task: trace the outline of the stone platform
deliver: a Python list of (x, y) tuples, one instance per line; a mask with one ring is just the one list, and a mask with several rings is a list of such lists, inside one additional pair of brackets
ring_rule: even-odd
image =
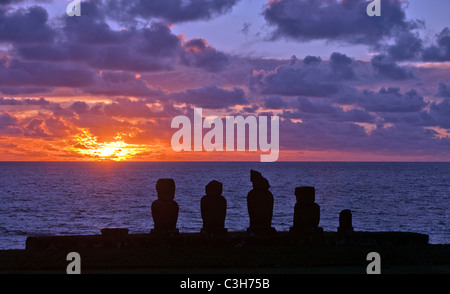
[(28, 237), (26, 241), (26, 250), (73, 250), (106, 249), (121, 249), (167, 247), (207, 247), (212, 246), (217, 247), (234, 247), (267, 245), (276, 246), (316, 245), (337, 246), (343, 245), (370, 246), (411, 245), (423, 245), (428, 244), (428, 235), (408, 232), (355, 232), (346, 235), (335, 232), (303, 233), (278, 232), (270, 234), (253, 234), (246, 232), (230, 232), (224, 235), (212, 236), (199, 233), (184, 233), (164, 235), (140, 234), (128, 234), (126, 228), (115, 232), (110, 232), (99, 235), (55, 236)]

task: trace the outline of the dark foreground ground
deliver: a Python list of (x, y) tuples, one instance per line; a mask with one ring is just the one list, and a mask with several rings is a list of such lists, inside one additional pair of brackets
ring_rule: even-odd
[(66, 259), (68, 253), (74, 251), (81, 255), (81, 273), (88, 274), (366, 274), (366, 269), (369, 263), (367, 256), (369, 252), (378, 252), (381, 257), (381, 274), (450, 274), (450, 245), (428, 245), (427, 235), (389, 232), (391, 233), (359, 233), (345, 239), (334, 233), (325, 233), (319, 237), (293, 237), (287, 233), (279, 233), (269, 236), (249, 236), (244, 233), (230, 233), (227, 237), (211, 238), (202, 237), (197, 234), (184, 234), (174, 237), (151, 238), (147, 235), (129, 235), (125, 237), (85, 236), (28, 238), (27, 249), (0, 251), (0, 273), (16, 274), (21, 273), (31, 274), (38, 273), (65, 274), (68, 263)]

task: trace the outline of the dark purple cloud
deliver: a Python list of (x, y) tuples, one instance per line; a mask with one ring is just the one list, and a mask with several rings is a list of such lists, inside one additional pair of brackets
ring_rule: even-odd
[(0, 97), (0, 105), (8, 105), (12, 106), (27, 105), (44, 106), (48, 106), (51, 102), (42, 97), (38, 99), (29, 99), (25, 98), (21, 99), (8, 98)]
[(6, 65), (0, 65), (0, 86), (18, 86), (71, 87), (77, 87), (86, 86), (93, 82), (94, 78), (94, 73), (86, 67), (69, 64), (62, 65), (48, 62), (26, 62), (14, 58)]
[(175, 101), (185, 103), (199, 107), (213, 109), (227, 108), (233, 106), (240, 105), (244, 105), (248, 103), (245, 93), (242, 89), (236, 87), (232, 90), (228, 90), (224, 89), (214, 86), (205, 87), (196, 89), (189, 89), (185, 91), (171, 94), (167, 97)]
[[(80, 62), (84, 63), (93, 68), (100, 69), (133, 71), (144, 72), (166, 70), (172, 69), (175, 63), (175, 60), (181, 50), (180, 40), (176, 36), (171, 33), (169, 27), (156, 24), (151, 27), (136, 31), (123, 33), (119, 31), (110, 31), (118, 36), (116, 36), (107, 41), (97, 42), (88, 42), (89, 37), (84, 37), (79, 42), (75, 42), (76, 38), (67, 41), (63, 41), (43, 46), (19, 46), (17, 50), (22, 57), (29, 60), (61, 61)], [(89, 35), (88, 30), (78, 32), (80, 36)]]
[(436, 131), (407, 124), (397, 124), (387, 127), (380, 125), (368, 132), (361, 126), (350, 122), (340, 121), (318, 120), (307, 120), (301, 123), (294, 123), (289, 120), (280, 121), (280, 133), (284, 134), (280, 138), (280, 148), (290, 150), (337, 151), (353, 152), (358, 153), (365, 153), (369, 152), (373, 154), (400, 156), (404, 155), (431, 156), (441, 156), (446, 159), (450, 145), (450, 139), (446, 138), (438, 139)]
[(5, 112), (1, 113), (0, 111), (0, 127), (1, 129), (6, 128), (10, 126), (16, 126), (18, 121), (17, 120), (16, 118)]
[(380, 117), (379, 123), (384, 124), (402, 125), (406, 125), (419, 128), (426, 127), (430, 127), (437, 126), (437, 122), (430, 116), (429, 112), (424, 110), (419, 112), (391, 112), (377, 113)]
[(116, 117), (142, 118), (142, 117), (146, 118), (150, 118), (154, 116), (154, 112), (147, 106), (145, 101), (141, 100), (133, 101), (127, 98), (118, 98), (112, 103), (104, 106), (104, 111), (106, 115)]
[(280, 0), (278, 1), (271, 1), (264, 10), (263, 14), (268, 24), (276, 28), (271, 37), (276, 39), (281, 38), (287, 38), (302, 41), (317, 40), (321, 39), (323, 40), (344, 42), (354, 44), (359, 44), (376, 45), (385, 40), (420, 26), (420, 22), (407, 20), (401, 0), (389, 0), (383, 1), (383, 13), (382, 17), (367, 17), (366, 10), (368, 3), (366, 0), (349, 0), (345, 1), (325, 0)]
[[(143, 72), (152, 71), (168, 70), (174, 68), (178, 56), (182, 53), (181, 40), (173, 34), (168, 26), (154, 22), (145, 27), (139, 28), (131, 27), (119, 30), (111, 28), (107, 20), (107, 12), (100, 1), (83, 2), (83, 17), (62, 17), (62, 26), (55, 38), (40, 45), (15, 43), (15, 50), (23, 59), (32, 60), (62, 62), (62, 61), (84, 63), (92, 68), (114, 70), (139, 71)], [(13, 21), (20, 21), (16, 17)], [(33, 27), (30, 31), (36, 31)]]
[(396, 61), (413, 60), (420, 60), (423, 49), (424, 44), (423, 40), (419, 37), (417, 33), (410, 32), (406, 32), (397, 37), (394, 44), (386, 48), (386, 54), (391, 58)]
[(440, 83), (438, 93), (434, 96), (439, 97), (450, 98), (450, 84)]
[(339, 53), (337, 52), (333, 52), (330, 58), (330, 66), (332, 73), (335, 77), (335, 78), (345, 80), (354, 79), (355, 77), (355, 73), (353, 67), (354, 64), (353, 59), (350, 58), (344, 54)]
[(25, 10), (17, 10), (9, 12), (0, 7), (0, 42), (9, 42), (22, 44), (27, 43), (45, 43), (50, 41), (55, 37), (55, 31), (48, 25), (48, 12), (43, 8), (36, 5)]
[(371, 132), (368, 142), (372, 146), (364, 146), (368, 150), (372, 150), (375, 152), (386, 154), (402, 155), (406, 154), (413, 155), (424, 155), (441, 156), (445, 157), (450, 147), (450, 138), (437, 139), (437, 132), (426, 128), (418, 128), (412, 125), (404, 124), (397, 124), (391, 127), (377, 128)]
[(131, 27), (125, 30), (115, 30), (108, 24), (105, 12), (98, 1), (83, 3), (83, 17), (64, 17), (63, 27), (57, 39), (44, 45), (24, 44), (16, 44), (15, 48), (22, 58), (29, 60), (52, 61), (56, 62), (67, 61), (84, 63), (93, 68), (105, 70), (121, 70), (139, 72), (147, 72), (173, 70), (178, 66), (178, 62), (185, 66), (202, 69), (208, 72), (218, 72), (224, 70), (230, 62), (229, 57), (225, 54), (214, 48), (202, 39), (189, 40), (182, 44), (182, 40), (172, 33), (169, 26), (155, 21), (150, 25), (141, 28)]
[(0, 134), (5, 135), (19, 135), (21, 132), (19, 121), (16, 117), (13, 116), (6, 112), (1, 112), (0, 110)]
[(0, 93), (4, 94), (5, 95), (10, 95), (14, 96), (17, 95), (35, 95), (40, 94), (40, 95), (44, 94), (48, 94), (52, 92), (53, 92), (54, 89), (50, 87), (47, 88), (43, 87), (0, 87)]
[(426, 48), (423, 52), (423, 61), (434, 61), (439, 62), (446, 61), (450, 61), (450, 28), (446, 27), (437, 35), (437, 43), (434, 45)]
[(442, 128), (450, 129), (450, 99), (446, 99), (439, 103), (433, 103), (430, 105), (430, 109), (429, 114), (435, 123), (434, 124)]
[(408, 67), (404, 67), (400, 66), (393, 60), (388, 56), (380, 54), (372, 58), (371, 63), (373, 68), (382, 76), (395, 80), (404, 80), (413, 78), (414, 76), (412, 72)]
[(69, 64), (62, 65), (48, 62), (27, 62), (17, 59), (13, 59), (6, 65), (2, 67), (0, 63), (0, 86), (22, 86), (67, 87), (77, 87), (86, 86), (92, 83), (94, 79), (94, 73), (86, 67)]
[(331, 104), (325, 98), (322, 102), (317, 99), (311, 99), (304, 97), (299, 97), (290, 103), (290, 108), (294, 108), (295, 112), (287, 111), (283, 112), (283, 117), (293, 119), (312, 120), (317, 119), (329, 121), (346, 122), (375, 123), (375, 117), (366, 111), (358, 109), (352, 109), (345, 112), (343, 108)]
[(165, 94), (161, 90), (148, 87), (145, 82), (134, 74), (128, 72), (116, 71), (103, 71), (100, 76), (97, 76), (92, 84), (88, 87), (83, 87), (82, 90), (87, 93), (95, 95), (103, 95), (111, 97), (125, 96), (140, 97), (145, 97), (148, 101), (152, 98), (163, 96)]
[(405, 32), (394, 38), (393, 44), (380, 46), (381, 55), (387, 58), (392, 62), (399, 61), (415, 61), (438, 62), (450, 61), (450, 28), (444, 28), (436, 37), (431, 44), (420, 37), (418, 33), (413, 30)]
[(0, 0), (0, 6), (5, 5), (6, 5), (17, 3), (21, 2), (24, 0)]
[(370, 112), (390, 112), (394, 113), (417, 112), (422, 111), (428, 104), (418, 92), (414, 90), (410, 90), (402, 94), (399, 88), (382, 88), (377, 92), (367, 90), (359, 91), (353, 91), (345, 95), (335, 97), (335, 102), (341, 104), (347, 104), (361, 107)]
[(280, 134), (284, 134), (280, 138), (280, 149), (295, 150), (315, 150), (319, 151), (324, 150), (355, 150), (359, 149), (364, 141), (368, 136), (363, 127), (358, 125), (346, 122), (333, 122), (325, 120), (310, 120), (300, 123), (294, 123), (289, 120), (282, 120), (280, 123)]
[(110, 0), (105, 2), (106, 10), (110, 12), (112, 17), (128, 22), (136, 17), (140, 17), (146, 19), (160, 19), (172, 23), (200, 20), (207, 20), (225, 13), (229, 12), (235, 4), (236, 4), (241, 0), (173, 0), (155, 1), (139, 0), (135, 1), (123, 0)]
[(345, 81), (357, 80), (354, 70), (356, 66), (354, 60), (341, 53), (333, 53), (327, 62), (322, 61), (321, 57), (307, 56), (300, 62), (294, 56), (288, 64), (279, 66), (274, 71), (256, 71), (253, 75), (251, 83), (252, 88), (264, 95), (302, 96), (325, 97), (334, 95), (346, 88)]
[(123, 118), (171, 118), (180, 114), (181, 112), (173, 107), (170, 102), (160, 102), (157, 108), (152, 107), (148, 105), (149, 102), (145, 99), (116, 98), (115, 98), (109, 103), (99, 103), (89, 104), (83, 101), (76, 101), (66, 108), (60, 108), (55, 112), (58, 116), (62, 116), (70, 118), (76, 121), (76, 117), (72, 114), (77, 114), (86, 117), (106, 117), (110, 118), (114, 117)]
[(281, 97), (277, 96), (269, 96), (271, 97), (267, 97), (264, 102), (264, 107), (270, 109), (281, 109), (287, 106), (287, 104)]
[(222, 52), (218, 51), (206, 43), (206, 41), (202, 39), (193, 39), (186, 42), (183, 46), (184, 50), (181, 56), (182, 63), (188, 66), (192, 67), (201, 68), (209, 72), (216, 72), (224, 70), (230, 62), (228, 56)]
[(72, 103), (72, 104), (68, 109), (73, 111), (78, 114), (86, 113), (88, 112), (90, 108), (88, 104), (86, 102), (82, 101), (76, 101)]

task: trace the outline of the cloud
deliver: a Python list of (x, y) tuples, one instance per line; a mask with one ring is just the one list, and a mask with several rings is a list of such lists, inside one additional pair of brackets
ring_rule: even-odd
[(55, 31), (48, 25), (48, 13), (44, 8), (37, 6), (33, 6), (25, 10), (22, 9), (11, 12), (7, 12), (7, 10), (2, 9), (0, 5), (0, 42), (8, 42), (24, 44), (25, 43), (45, 43), (54, 39)]
[(136, 71), (147, 72), (151, 71), (170, 70), (175, 66), (177, 58), (182, 53), (181, 40), (173, 34), (167, 25), (155, 22), (148, 26), (140, 28), (131, 27), (126, 29), (113, 29), (108, 23), (105, 16), (105, 11), (101, 6), (99, 1), (83, 2), (83, 17), (63, 17), (62, 22), (62, 29), (52, 42), (48, 41), (44, 44), (28, 44), (15, 43), (15, 49), (21, 57), (27, 60), (61, 62), (72, 62), (83, 63), (95, 69)]
[(193, 89), (187, 89), (186, 91), (175, 93), (170, 94), (168, 97), (173, 100), (178, 102), (185, 103), (198, 107), (212, 109), (216, 109), (227, 108), (233, 106), (240, 105), (244, 105), (248, 103), (245, 93), (242, 89), (236, 87), (232, 90), (228, 90), (220, 88), (216, 86), (208, 86), (203, 88)]
[(281, 109), (288, 105), (285, 103), (281, 97), (277, 96), (271, 96), (267, 98), (266, 98), (264, 103), (264, 107), (270, 109)]
[(411, 31), (406, 31), (400, 35), (395, 37), (393, 44), (380, 46), (381, 55), (384, 56), (393, 62), (398, 61), (414, 61), (437, 62), (441, 62), (450, 61), (450, 28), (445, 28), (439, 33), (435, 37), (434, 43), (430, 44), (421, 38), (417, 32)]
[(88, 112), (90, 107), (89, 106), (86, 102), (82, 101), (76, 101), (72, 103), (72, 105), (68, 108), (78, 114), (86, 113)]
[(388, 56), (380, 54), (372, 58), (371, 63), (374, 69), (381, 75), (388, 78), (395, 80), (404, 80), (413, 78), (414, 76), (410, 69), (406, 67), (402, 67), (400, 66)]
[(27, 98), (20, 99), (8, 98), (0, 97), (0, 105), (7, 105), (12, 106), (27, 105), (38, 106), (42, 106), (42, 107), (50, 105), (51, 102), (47, 101), (46, 99), (42, 97), (39, 99), (25, 99)]
[(148, 101), (152, 98), (163, 96), (165, 94), (161, 90), (148, 87), (145, 82), (134, 74), (128, 72), (118, 71), (102, 71), (101, 75), (97, 76), (92, 84), (88, 87), (83, 87), (82, 90), (87, 93), (95, 95), (105, 95), (111, 97), (123, 96), (136, 97), (145, 97)]
[(238, 3), (241, 0), (173, 0), (155, 1), (139, 0), (135, 1), (123, 0), (110, 0), (105, 2), (106, 8), (112, 16), (126, 22), (129, 22), (137, 17), (140, 17), (146, 19), (158, 19), (166, 21), (170, 23), (177, 23), (189, 21), (204, 20), (208, 20), (213, 17), (221, 15), (230, 11), (234, 5)]
[(147, 105), (146, 101), (143, 100), (133, 101), (127, 98), (116, 98), (112, 104), (106, 104), (104, 107), (104, 113), (108, 116), (118, 117), (139, 118), (152, 118), (156, 117), (155, 112), (150, 109)]
[(24, 135), (28, 137), (38, 137), (40, 138), (49, 136), (45, 129), (45, 121), (42, 119), (36, 118), (32, 118), (24, 127)]
[(25, 43), (14, 43), (16, 52), (24, 59), (35, 61), (70, 62), (83, 63), (92, 68), (103, 70), (117, 70), (139, 72), (148, 72), (174, 70), (179, 64), (193, 68), (197, 68), (210, 72), (218, 72), (224, 70), (230, 62), (230, 58), (225, 54), (214, 48), (203, 39), (194, 39), (184, 42), (181, 37), (173, 34), (170, 27), (166, 24), (154, 21), (149, 25), (141, 27), (132, 26), (125, 29), (113, 29), (107, 19), (109, 17), (99, 1), (83, 2), (83, 18), (67, 17), (63, 18), (63, 28), (54, 39), (43, 44)]
[(353, 67), (353, 59), (350, 58), (344, 54), (339, 53), (337, 52), (333, 52), (330, 58), (330, 67), (332, 71), (332, 75), (336, 78), (345, 80), (354, 79), (355, 77), (355, 73)]
[(450, 98), (450, 84), (440, 83), (438, 93), (434, 96), (439, 97)]
[(436, 122), (430, 115), (428, 111), (422, 110), (424, 111), (412, 112), (391, 112), (377, 113), (380, 118), (380, 122), (379, 120), (380, 125), (388, 124), (395, 125), (405, 125), (418, 128), (427, 127), (437, 126)]
[(224, 70), (230, 62), (230, 61), (227, 55), (215, 49), (209, 45), (207, 43), (204, 39), (197, 39), (188, 40), (183, 46), (184, 50), (181, 56), (182, 63), (190, 67), (202, 68), (209, 72), (218, 72)]
[(320, 57), (308, 56), (301, 62), (294, 57), (289, 64), (278, 66), (274, 71), (254, 71), (251, 83), (252, 88), (264, 95), (302, 96), (323, 97), (328, 97), (336, 94), (346, 87), (343, 81), (354, 79), (355, 75), (353, 68), (353, 60), (343, 54), (337, 53), (333, 53), (328, 62), (323, 62)]
[(249, 34), (250, 28), (253, 25), (250, 23), (246, 22), (244, 23), (243, 23), (241, 31), (243, 34), (247, 36)]
[(352, 123), (344, 122), (333, 122), (319, 119), (317, 120), (310, 120), (300, 123), (295, 123), (290, 120), (280, 120), (280, 134), (284, 134), (280, 138), (280, 150), (358, 150), (368, 135), (361, 126)]
[(424, 42), (420, 38), (417, 33), (409, 32), (405, 32), (396, 38), (395, 43), (387, 48), (386, 52), (392, 59), (396, 61), (413, 60), (420, 60), (421, 55), (423, 50)]
[(0, 64), (0, 86), (4, 86), (8, 87), (13, 86), (24, 86), (47, 87), (80, 87), (90, 85), (94, 80), (94, 72), (85, 67), (69, 64), (62, 65), (48, 62), (32, 61), (27, 62), (14, 58), (6, 64)]
[(437, 156), (437, 158), (447, 158), (450, 142), (450, 138), (444, 138), (440, 139), (436, 138), (437, 133), (432, 130), (407, 124), (395, 124), (388, 127), (380, 126), (373, 128), (370, 132), (366, 132), (363, 126), (345, 121), (332, 121), (316, 119), (314, 120), (308, 120), (301, 123), (283, 119), (280, 123), (280, 133), (285, 134), (280, 139), (280, 148), (283, 150), (301, 150), (324, 151), (330, 152), (335, 151), (367, 154), (368, 152), (373, 155), (412, 156)]
[(426, 48), (423, 52), (423, 61), (435, 61), (439, 62), (446, 61), (450, 61), (450, 28), (446, 27), (437, 35), (437, 44)]
[(21, 2), (24, 0), (0, 0), (0, 6), (5, 5), (9, 5), (15, 3)]
[(53, 0), (0, 0), (0, 6), (6, 6), (14, 4), (20, 4), (24, 2), (28, 2), (35, 3), (33, 2), (40, 3), (49, 3)]
[(40, 87), (0, 87), (0, 93), (4, 94), (5, 95), (29, 95), (38, 94), (42, 95), (43, 94), (47, 94), (51, 93), (55, 89), (48, 87), (50, 88)]
[[(161, 24), (153, 24), (151, 27), (140, 30), (133, 30), (130, 32), (112, 31), (112, 37), (108, 44), (101, 44), (91, 43), (86, 40), (80, 43), (74, 43), (74, 49), (81, 45), (85, 49), (80, 51), (72, 50), (68, 53), (76, 54), (79, 52), (85, 53), (76, 59), (83, 59), (89, 65), (95, 68), (102, 69), (116, 70), (139, 71), (145, 72), (150, 71), (168, 70), (173, 68), (175, 59), (178, 55), (180, 48), (180, 40), (174, 35), (173, 35), (168, 27)], [(79, 34), (83, 36), (87, 33), (79, 30)]]
[(283, 116), (284, 117), (292, 119), (301, 119), (304, 121), (318, 119), (327, 121), (346, 122), (375, 123), (375, 117), (366, 111), (358, 109), (351, 109), (346, 111), (341, 107), (330, 104), (325, 98), (324, 101), (317, 101), (317, 99), (312, 100), (305, 97), (298, 97), (297, 99), (290, 103), (290, 107), (295, 109), (295, 112), (288, 111), (284, 111)]
[(16, 126), (18, 121), (17, 120), (16, 118), (5, 112), (0, 112), (0, 129), (4, 129), (11, 126)]
[(326, 0), (278, 0), (269, 2), (263, 13), (267, 23), (275, 28), (272, 34), (272, 38), (276, 39), (281, 38), (287, 38), (300, 41), (323, 40), (343, 42), (353, 44), (363, 44), (375, 46), (385, 40), (420, 26), (421, 24), (417, 21), (407, 21), (402, 1), (398, 0), (391, 0), (383, 1), (383, 17), (369, 17), (365, 14), (368, 2), (364, 0), (350, 0), (346, 1)]
[(18, 119), (12, 115), (6, 112), (0, 112), (0, 134), (3, 135), (12, 136), (16, 136), (21, 134), (20, 124)]
[[(14, 5), (0, 5), (0, 43), (5, 44), (0, 51), (0, 92), (4, 97), (0, 97), (0, 132), (11, 140), (31, 140), (37, 146), (41, 142), (52, 142), (62, 150), (66, 145), (84, 147), (73, 137), (85, 134), (89, 139), (96, 138), (97, 142), (113, 142), (121, 133), (126, 143), (167, 146), (173, 131), (170, 127), (171, 118), (181, 114), (191, 115), (194, 107), (218, 110), (220, 114), (269, 115), (272, 110), (280, 115), (280, 137), (282, 150), (330, 150), (384, 154), (443, 154), (443, 158), (448, 158), (449, 139), (444, 136), (450, 127), (450, 86), (444, 78), (446, 65), (404, 66), (399, 62), (427, 60), (437, 63), (448, 60), (449, 30), (445, 28), (429, 43), (419, 37), (420, 22), (407, 20), (400, 0), (383, 0), (384, 21), (364, 15), (368, 1), (358, 0), (272, 0), (264, 8), (264, 16), (278, 38), (287, 38), (299, 41), (321, 40), (367, 45), (378, 54), (366, 62), (338, 52), (326, 57), (307, 55), (302, 59), (253, 58), (224, 53), (202, 38), (186, 39), (184, 35), (175, 35), (171, 24), (188, 21), (207, 20), (230, 11), (238, 1), (187, 0), (150, 1), (95, 0), (83, 2), (83, 17), (57, 17), (51, 20), (44, 8), (36, 6), (18, 8)], [(94, 95), (96, 100), (72, 97), (74, 102), (58, 102), (54, 97), (66, 97), (74, 93)], [(39, 98), (49, 92), (53, 97)], [(250, 26), (244, 23), (244, 34)]]
[(357, 91), (353, 91), (347, 95), (340, 96), (336, 96), (334, 102), (342, 104), (348, 104), (358, 106), (363, 108), (369, 112), (390, 112), (395, 113), (418, 112), (422, 111), (428, 104), (418, 92), (414, 90), (410, 90), (402, 95), (399, 88), (390, 88), (382, 88), (377, 92), (367, 90)]
[(450, 129), (450, 99), (446, 99), (439, 103), (435, 103), (437, 102), (431, 104), (430, 107), (429, 115), (433, 120), (435, 125), (443, 128)]

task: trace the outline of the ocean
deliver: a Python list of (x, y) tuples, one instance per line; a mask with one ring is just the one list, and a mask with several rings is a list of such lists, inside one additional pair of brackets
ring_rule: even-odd
[(27, 236), (57, 235), (100, 234), (100, 229), (105, 227), (128, 228), (130, 233), (148, 233), (153, 227), (150, 205), (156, 198), (155, 183), (160, 178), (174, 178), (176, 185), (175, 199), (180, 208), (177, 226), (181, 232), (199, 232), (202, 227), (200, 204), (201, 197), (205, 195), (205, 186), (212, 180), (223, 182), (223, 195), (227, 200), (226, 228), (230, 231), (245, 231), (249, 224), (246, 197), (252, 186), (250, 180), (250, 169), (258, 170), (269, 181), (274, 198), (273, 226), (279, 231), (288, 231), (292, 225), (295, 201), (294, 189), (299, 186), (314, 186), (316, 190), (316, 201), (320, 206), (321, 216), (319, 225), (326, 231), (337, 231), (339, 214), (342, 209), (350, 209), (353, 214), (353, 226), (356, 231), (403, 231), (429, 234), (431, 244), (450, 244), (450, 163), (314, 162), (279, 162), (271, 163), (249, 162), (0, 162), (0, 249), (24, 249)]

